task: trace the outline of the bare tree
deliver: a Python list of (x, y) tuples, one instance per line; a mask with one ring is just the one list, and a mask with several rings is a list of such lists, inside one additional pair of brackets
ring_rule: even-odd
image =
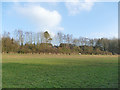
[(68, 37), (64, 34), (63, 36), (63, 40), (65, 44), (67, 40), (66, 41), (67, 38), (65, 37)]
[(79, 44), (79, 40), (77, 39), (73, 39), (73, 45), (74, 43), (77, 47)]
[(94, 40), (93, 39), (89, 39), (89, 43), (91, 47), (92, 46), (94, 45)]
[(29, 32), (29, 40), (31, 45), (33, 41), (32, 38), (33, 33), (31, 32)]
[(32, 33), (33, 35), (32, 34), (33, 41), (34, 45), (36, 41), (36, 33)]
[(15, 30), (16, 38), (20, 45), (23, 45), (24, 39), (24, 34), (22, 30)]
[(39, 33), (40, 42), (43, 43), (44, 43), (44, 33), (42, 32)]
[(3, 37), (10, 37), (10, 32), (6, 32), (4, 31)]
[(29, 36), (30, 33), (29, 32), (25, 32), (25, 43), (29, 43), (28, 44), (30, 43)]
[(84, 37), (79, 37), (79, 45), (82, 46), (84, 45)]
[(59, 32), (58, 31), (57, 36), (60, 44), (61, 43), (63, 42), (63, 33)]
[(40, 42), (40, 38), (39, 40), (40, 36), (39, 34), (41, 33), (37, 32), (37, 44), (41, 43)]
[(69, 45), (72, 41), (72, 35), (67, 34), (66, 36), (66, 40)]

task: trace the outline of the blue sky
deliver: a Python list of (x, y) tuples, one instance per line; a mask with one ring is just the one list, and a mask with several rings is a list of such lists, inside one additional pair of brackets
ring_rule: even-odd
[(20, 29), (24, 31), (29, 31), (36, 32), (45, 31), (47, 30), (53, 35), (59, 31), (60, 31), (66, 34), (73, 34), (74, 37), (78, 38), (79, 36), (93, 38), (97, 38), (106, 37), (108, 38), (117, 37), (118, 31), (118, 3), (116, 2), (103, 2), (99, 3), (101, 2), (83, 3), (64, 3), (66, 2), (53, 3), (47, 2), (49, 3), (17, 3), (13, 3), (5, 2), (7, 3), (2, 3), (2, 31), (9, 31), (12, 35), (15, 29)]

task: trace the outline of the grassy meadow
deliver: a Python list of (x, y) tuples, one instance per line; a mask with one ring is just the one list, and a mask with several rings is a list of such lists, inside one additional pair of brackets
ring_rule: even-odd
[(18, 54), (3, 54), (2, 58), (2, 87), (5, 88), (117, 88), (118, 86), (118, 56), (114, 56), (96, 55), (95, 56), (89, 55), (49, 55), (29, 54), (22, 54), (24, 55)]

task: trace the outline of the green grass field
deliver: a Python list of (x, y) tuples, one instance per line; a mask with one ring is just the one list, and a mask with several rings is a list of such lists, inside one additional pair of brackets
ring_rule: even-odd
[(34, 54), (36, 55), (28, 54), (23, 55), (17, 54), (5, 54), (1, 57), (3, 57), (2, 64), (2, 82), (3, 88), (117, 88), (118, 86), (118, 56), (99, 56), (101, 55), (95, 56), (83, 55), (79, 56), (77, 55), (73, 56), (65, 55), (44, 55)]

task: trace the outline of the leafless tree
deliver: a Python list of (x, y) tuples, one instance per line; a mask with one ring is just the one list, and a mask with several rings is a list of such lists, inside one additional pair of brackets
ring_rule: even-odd
[(58, 31), (57, 35), (59, 42), (59, 43), (63, 43), (63, 33), (59, 32)]

